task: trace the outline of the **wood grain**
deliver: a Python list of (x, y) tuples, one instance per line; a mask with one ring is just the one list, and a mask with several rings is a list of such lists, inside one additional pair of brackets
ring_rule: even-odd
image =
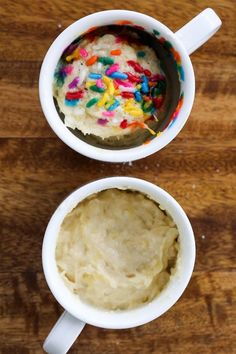
[(109, 164), (91, 160), (76, 153), (63, 144), (52, 132), (43, 116), (38, 99), (38, 79), (41, 62), (51, 42), (63, 29), (77, 19), (95, 11), (113, 8), (111, 4), (102, 0), (95, 1), (88, 0), (84, 5), (73, 1), (46, 0), (36, 1), (19, 0), (7, 2), (0, 0), (0, 117), (0, 234), (1, 238), (0, 249), (1, 264), (0, 273), (0, 354), (33, 354), (43, 353), (42, 344), (50, 329), (62, 311), (49, 291), (43, 275), (41, 263), (41, 248), (44, 231), (51, 214), (64, 197), (78, 186), (97, 178), (115, 175), (135, 176), (146, 179), (164, 188), (176, 198), (187, 212), (194, 228), (197, 247), (197, 259), (194, 274), (184, 295), (172, 309), (160, 318), (142, 327), (121, 331), (107, 330), (87, 326), (69, 353), (80, 354), (121, 354), (125, 353), (160, 354), (231, 354), (236, 353), (236, 309), (235, 305), (236, 291), (235, 190), (235, 165), (236, 101), (235, 54), (236, 50), (235, 31), (235, 2), (231, 0), (220, 2), (216, 0), (187, 2), (182, 0), (134, 2), (130, 0), (116, 0), (114, 7), (143, 12), (157, 18), (175, 31), (207, 6), (215, 9), (222, 19), (223, 27), (209, 42), (191, 56), (196, 76), (196, 98), (189, 120), (177, 138), (163, 150), (145, 159), (130, 164)]

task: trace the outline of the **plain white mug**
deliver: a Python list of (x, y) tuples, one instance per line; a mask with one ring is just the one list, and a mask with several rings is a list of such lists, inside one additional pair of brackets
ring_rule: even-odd
[[(184, 211), (174, 198), (161, 188), (149, 182), (140, 179), (128, 177), (111, 177), (94, 181), (79, 188), (69, 195), (57, 208), (50, 220), (45, 233), (42, 252), (43, 270), (49, 287), (55, 298), (65, 310), (49, 334), (44, 344), (44, 349), (47, 353), (54, 354), (65, 354), (77, 338), (86, 323), (103, 328), (116, 329), (122, 329), (134, 327), (150, 322), (160, 316), (175, 304), (185, 289), (192, 275), (195, 259), (195, 243), (193, 231), (190, 223)], [(134, 309), (119, 311), (109, 311), (96, 308), (83, 302), (67, 288), (58, 272), (56, 263), (55, 254), (56, 242), (60, 227), (65, 217), (76, 205), (87, 197), (93, 194), (110, 188), (114, 188), (135, 190), (145, 194), (158, 203), (169, 213), (178, 227), (180, 247), (177, 270), (161, 293), (149, 303)]]
[[(88, 157), (103, 161), (114, 162), (119, 162), (132, 161), (146, 157), (160, 150), (173, 140), (182, 129), (188, 118), (193, 104), (195, 93), (195, 79), (192, 65), (189, 55), (207, 41), (221, 26), (221, 20), (212, 9), (208, 8), (202, 12), (179, 30), (175, 34), (167, 27), (152, 17), (137, 12), (122, 10), (112, 10), (95, 13), (80, 19), (68, 27), (58, 36), (49, 49), (44, 59), (41, 69), (39, 83), (39, 92), (41, 104), (44, 114), (50, 126), (62, 141), (76, 151)], [(55, 68), (65, 48), (69, 45), (79, 36), (83, 34), (93, 27), (103, 26), (120, 23), (122, 21), (127, 21), (136, 26), (140, 26), (148, 32), (156, 35), (159, 39), (161, 38), (170, 43), (174, 51), (177, 67), (181, 75), (179, 79), (181, 88), (179, 105), (177, 107), (172, 120), (162, 133), (154, 138), (149, 144), (144, 144), (140, 146), (131, 148), (115, 150), (97, 147), (91, 145), (75, 136), (65, 125), (60, 118), (56, 109), (53, 99), (52, 85)]]

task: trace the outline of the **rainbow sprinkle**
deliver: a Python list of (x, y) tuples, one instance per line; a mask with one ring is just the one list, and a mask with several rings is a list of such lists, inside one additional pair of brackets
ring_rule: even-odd
[[(58, 67), (55, 73), (55, 77), (59, 86), (63, 85), (66, 78), (69, 78), (65, 95), (65, 105), (72, 107), (79, 106), (81, 99), (86, 98), (85, 105), (88, 113), (90, 108), (98, 110), (102, 118), (96, 118), (97, 124), (103, 127), (112, 126), (122, 129), (135, 129), (139, 128), (148, 130), (151, 135), (155, 136), (158, 134), (147, 125), (148, 120), (158, 121), (158, 112), (165, 100), (166, 88), (166, 80), (164, 75), (153, 73), (145, 67), (143, 59), (146, 55), (145, 49), (136, 51), (136, 60), (127, 60), (126, 63), (129, 68), (127, 71), (123, 72), (119, 63), (119, 58), (122, 54), (122, 50), (118, 48), (120, 43), (127, 42), (123, 37), (116, 36), (114, 48), (110, 48), (107, 56), (94, 55), (95, 53), (79, 46), (79, 42), (68, 47), (63, 54), (63, 61), (61, 67)], [(184, 80), (184, 73), (179, 55), (170, 42), (166, 41), (161, 37), (159, 32), (154, 30), (155, 36), (159, 36), (160, 41), (168, 49), (175, 60), (181, 80)], [(183, 103), (183, 96), (181, 96), (179, 103), (167, 126), (170, 127), (177, 117)], [(72, 63), (79, 60), (79, 65), (78, 76), (75, 76), (75, 67)], [(94, 41), (95, 37), (91, 34), (90, 42)], [(121, 111), (124, 114), (120, 120)]]

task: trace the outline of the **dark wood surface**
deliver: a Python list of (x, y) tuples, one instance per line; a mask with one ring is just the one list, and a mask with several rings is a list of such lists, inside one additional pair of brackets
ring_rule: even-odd
[(0, 164), (0, 220), (1, 244), (0, 291), (0, 354), (25, 354), (42, 353), (42, 344), (50, 329), (62, 311), (49, 291), (42, 272), (41, 259), (41, 246), (45, 228), (53, 211), (65, 196), (75, 188), (93, 179), (116, 175), (134, 176), (146, 179), (164, 188), (174, 196), (188, 213), (194, 229), (197, 247), (197, 259), (193, 277), (183, 296), (170, 311), (155, 321), (139, 328), (120, 331), (100, 329), (87, 325), (70, 353), (97, 354), (149, 353), (162, 354), (229, 354), (236, 353), (236, 310), (234, 301), (236, 297), (235, 242), (235, 116), (236, 106), (235, 63), (236, 41), (235, 24), (236, 16), (234, 0), (186, 1), (145, 1), (117, 0), (114, 7), (139, 11), (154, 16), (175, 31), (203, 9), (209, 6), (216, 10), (223, 21), (223, 27), (213, 38), (192, 56), (196, 79), (196, 98), (190, 118), (179, 136), (163, 150), (152, 156), (131, 164), (112, 164), (93, 161), (78, 154), (62, 143), (49, 128), (41, 110), (38, 97), (38, 79), (41, 62), (51, 42), (63, 29), (77, 19), (97, 10), (112, 9), (112, 4), (103, 0), (91, 1), (22, 0), (8, 1), (0, 0)]

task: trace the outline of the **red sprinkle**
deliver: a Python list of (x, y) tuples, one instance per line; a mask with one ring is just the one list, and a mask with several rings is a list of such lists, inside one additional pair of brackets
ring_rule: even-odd
[(156, 108), (160, 108), (162, 106), (164, 99), (164, 97), (162, 96), (158, 96), (160, 97), (153, 98), (152, 100)]
[(130, 82), (138, 82), (136, 83), (140, 82), (140, 78), (136, 76), (130, 72), (125, 72), (126, 76), (127, 75)]
[(144, 73), (145, 75), (149, 77), (152, 75), (150, 70), (146, 69), (145, 68)]
[(128, 124), (128, 122), (125, 118), (120, 124), (120, 127), (123, 129), (127, 128)]
[(132, 60), (128, 60), (127, 62), (129, 66), (130, 64), (131, 68), (132, 66), (134, 70), (139, 73), (143, 73), (144, 71), (144, 70), (140, 64)]
[(124, 98), (133, 98), (134, 97), (134, 93), (130, 92), (121, 92), (120, 95)]
[(65, 97), (66, 97), (67, 100), (73, 100), (83, 98), (84, 92), (80, 90), (81, 91), (71, 92), (67, 92)]

